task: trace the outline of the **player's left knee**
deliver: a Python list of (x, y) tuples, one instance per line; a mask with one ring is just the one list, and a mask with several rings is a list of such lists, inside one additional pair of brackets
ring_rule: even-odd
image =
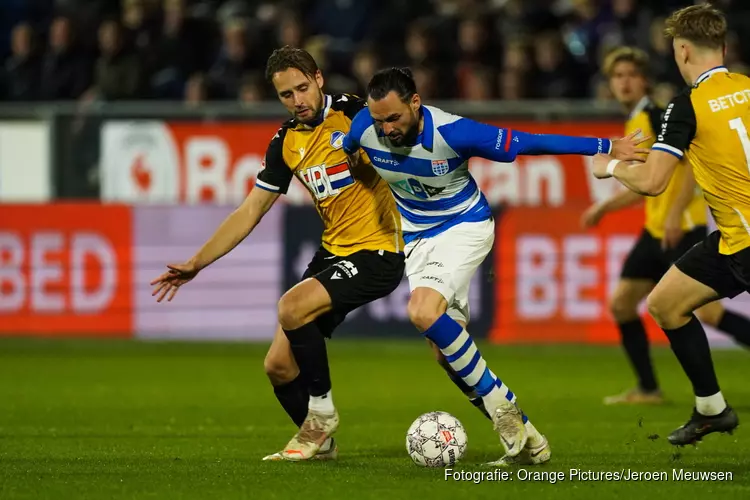
[(289, 383), (297, 377), (299, 371), (293, 359), (288, 356), (281, 356), (276, 353), (269, 352), (264, 361), (264, 371), (271, 382), (274, 386)]
[(407, 306), (408, 315), (413, 325), (423, 332), (430, 328), (445, 312), (446, 308), (445, 299), (437, 292), (431, 289), (423, 288), (418, 288), (412, 293)]
[(663, 329), (675, 329), (684, 324), (684, 319), (685, 315), (681, 309), (675, 305), (673, 300), (661, 293), (652, 293), (647, 298), (647, 306), (649, 314), (653, 317), (657, 324)]
[(279, 299), (278, 308), (278, 319), (281, 326), (284, 330), (294, 330), (304, 325), (305, 313), (301, 309), (299, 301), (295, 299), (294, 295), (287, 293)]
[(442, 314), (439, 310), (426, 303), (414, 303), (411, 299), (407, 307), (409, 318), (413, 325), (423, 332), (429, 329), (438, 319)]

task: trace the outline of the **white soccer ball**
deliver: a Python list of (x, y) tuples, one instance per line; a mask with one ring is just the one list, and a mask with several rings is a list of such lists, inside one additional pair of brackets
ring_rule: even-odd
[(417, 418), (408, 429), (406, 439), (406, 447), (409, 455), (417, 465), (425, 467), (444, 467), (453, 465), (464, 456), (467, 446), (467, 435), (463, 426), (457, 418), (445, 412), (437, 411), (424, 414)]

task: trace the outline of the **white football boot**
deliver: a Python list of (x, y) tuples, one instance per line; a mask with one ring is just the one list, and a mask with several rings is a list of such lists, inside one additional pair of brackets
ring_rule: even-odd
[(487, 463), (486, 466), (503, 467), (507, 467), (515, 465), (541, 465), (551, 460), (551, 449), (546, 437), (542, 436), (544, 441), (536, 447), (532, 447), (528, 442), (521, 452), (516, 456), (512, 457), (507, 455), (496, 461)]
[(337, 411), (330, 415), (316, 412), (312, 410), (308, 410), (308, 414), (304, 422), (297, 433), (280, 453), (285, 460), (297, 461), (302, 460), (308, 460), (314, 457), (320, 450), (322, 446), (336, 431), (339, 424), (339, 416)]
[(524, 448), (528, 439), (528, 433), (523, 421), (523, 417), (521, 411), (515, 404), (506, 400), (497, 406), (491, 414), (494, 429), (499, 435), (502, 444), (506, 452), (506, 456), (513, 457), (519, 455)]
[[(338, 456), (338, 446), (334, 439), (335, 438), (329, 438), (321, 447), (315, 456), (313, 456), (311, 460), (327, 461), (332, 460), (336, 460)], [(266, 461), (282, 461), (286, 460), (282, 455), (282, 451), (266, 456), (261, 460)]]

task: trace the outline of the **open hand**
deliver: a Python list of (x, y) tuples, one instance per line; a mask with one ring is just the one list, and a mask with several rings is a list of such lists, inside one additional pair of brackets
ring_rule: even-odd
[(621, 160), (634, 160), (643, 161), (645, 156), (650, 152), (650, 148), (639, 147), (638, 145), (651, 139), (651, 136), (646, 136), (640, 137), (641, 130), (639, 129), (622, 138), (612, 140), (611, 156), (616, 159)]
[(157, 278), (150, 282), (150, 285), (155, 286), (151, 296), (157, 296), (157, 302), (162, 302), (166, 296), (168, 302), (172, 300), (181, 286), (192, 280), (198, 273), (200, 269), (191, 261), (180, 264), (167, 264), (168, 270)]

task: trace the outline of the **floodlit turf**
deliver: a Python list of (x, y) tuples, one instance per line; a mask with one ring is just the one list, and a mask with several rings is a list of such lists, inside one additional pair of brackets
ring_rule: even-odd
[[(340, 439), (341, 453), (338, 463), (261, 463), (261, 457), (284, 446), (294, 429), (277, 403), (262, 371), (265, 345), (153, 344), (130, 342), (76, 342), (0, 340), (0, 499), (149, 498), (163, 499), (374, 498), (507, 498), (520, 492), (541, 499), (574, 498), (697, 498), (718, 492), (722, 498), (750, 498), (750, 434), (741, 427), (734, 436), (711, 435), (697, 448), (673, 449), (665, 436), (688, 417), (692, 402), (688, 385), (669, 351), (661, 349), (654, 354), (664, 388), (672, 403), (662, 407), (603, 407), (600, 398), (628, 386), (631, 382), (624, 359), (617, 348), (482, 346), (492, 368), (519, 396), (523, 407), (552, 443), (553, 463), (533, 471), (564, 471), (565, 480), (555, 483), (519, 479), (519, 470), (514, 470), (514, 480), (502, 482), (445, 481), (443, 469), (420, 469), (412, 464), (404, 448), (405, 431), (414, 418), (426, 411), (443, 410), (454, 414), (466, 425), (470, 450), (455, 470), (483, 471), (482, 462), (500, 457), (500, 445), (490, 426), (444, 377), (423, 342), (334, 341), (330, 345), (335, 400), (341, 415)], [(724, 391), (744, 421), (750, 413), (750, 387), (747, 383), (750, 352), (716, 351), (715, 358)], [(626, 470), (667, 472), (668, 481), (570, 481), (570, 469), (603, 472)], [(675, 482), (673, 470), (732, 472), (732, 481)]]

